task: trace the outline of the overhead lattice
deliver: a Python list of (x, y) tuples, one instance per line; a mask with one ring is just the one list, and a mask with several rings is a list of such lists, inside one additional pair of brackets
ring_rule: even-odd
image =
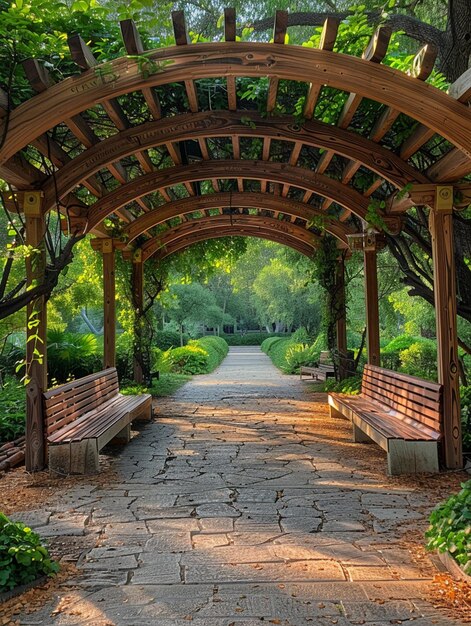
[[(32, 59), (23, 66), (36, 95), (9, 113), (0, 109), (5, 140), (0, 153), (0, 175), (16, 189), (42, 189), (46, 212), (59, 204), (71, 229), (91, 232), (100, 237), (119, 232), (131, 244), (146, 243), (147, 249), (175, 251), (209, 235), (256, 234), (288, 244), (310, 254), (324, 230), (337, 237), (341, 248), (347, 246), (347, 235), (358, 230), (370, 216), (372, 201), (377, 215), (375, 226), (395, 233), (401, 229), (401, 206), (388, 214), (388, 201), (394, 192), (412, 184), (451, 183), (468, 177), (471, 171), (471, 115), (467, 104), (471, 96), (471, 74), (467, 73), (451, 87), (449, 96), (425, 82), (432, 72), (436, 52), (426, 47), (419, 52), (410, 76), (383, 65), (390, 36), (386, 28), (379, 29), (361, 59), (334, 52), (338, 21), (326, 20), (318, 49), (286, 45), (287, 12), (276, 12), (273, 43), (236, 42), (235, 12), (225, 9), (225, 42), (190, 44), (182, 12), (172, 14), (176, 46), (145, 52), (133, 21), (120, 23), (127, 56), (99, 65), (80, 36), (72, 36), (68, 45), (80, 73), (54, 85), (42, 64)], [(321, 122), (333, 93), (342, 94), (344, 103), (335, 125)], [(245, 94), (248, 83), (257, 88), (257, 105)], [(257, 111), (262, 95), (265, 110)], [(301, 102), (302, 115), (295, 113)]]

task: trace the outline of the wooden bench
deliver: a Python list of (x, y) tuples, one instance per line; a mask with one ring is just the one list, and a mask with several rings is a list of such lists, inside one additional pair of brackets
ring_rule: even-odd
[(130, 424), (134, 419), (150, 420), (152, 413), (152, 397), (148, 394), (133, 396), (126, 396), (119, 393), (118, 375), (115, 368), (110, 368), (63, 385), (43, 393), (44, 408), (46, 421), (50, 471), (62, 474), (84, 474), (99, 472), (99, 451), (108, 443), (124, 444), (130, 440)]
[(303, 375), (310, 375), (312, 379), (320, 381), (326, 381), (330, 377), (335, 377), (335, 369), (333, 364), (329, 362), (330, 357), (330, 353), (327, 351), (322, 351), (320, 354), (319, 364), (316, 366), (300, 366), (300, 379), (302, 380)]
[(330, 393), (328, 397), (331, 417), (345, 416), (351, 420), (353, 427), (353, 438), (355, 442), (376, 442), (387, 452), (388, 474), (395, 475), (404, 473), (439, 472), (439, 459), (438, 448), (442, 430), (442, 385), (370, 365), (366, 365), (363, 373), (361, 394), (357, 396)]

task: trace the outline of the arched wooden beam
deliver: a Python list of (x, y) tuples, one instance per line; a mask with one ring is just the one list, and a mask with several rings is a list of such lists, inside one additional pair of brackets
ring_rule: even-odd
[(142, 247), (142, 257), (144, 261), (159, 252), (163, 253), (178, 248), (187, 247), (198, 241), (225, 236), (258, 236), (262, 234), (272, 237), (276, 237), (276, 241), (292, 247), (296, 245), (298, 249), (302, 248), (314, 252), (319, 237), (299, 226), (271, 218), (239, 214), (237, 215), (220, 215), (189, 221), (173, 228), (146, 242)]
[(123, 131), (94, 145), (69, 162), (42, 186), (46, 196), (45, 205), (48, 209), (55, 201), (56, 193), (61, 197), (72, 190), (86, 178), (112, 163), (136, 152), (173, 142), (212, 137), (258, 137), (275, 139), (329, 150), (354, 160), (401, 188), (412, 182), (429, 182), (426, 177), (392, 152), (354, 132), (313, 120), (301, 124), (291, 116), (263, 118), (257, 113), (242, 111), (212, 111), (184, 114), (174, 117), (156, 120)]
[[(432, 129), (471, 156), (471, 115), (467, 107), (431, 85), (415, 79), (393, 68), (340, 53), (302, 47), (250, 42), (218, 42), (164, 48), (147, 53), (149, 67), (155, 66), (155, 72), (144, 77), (137, 59), (125, 57), (107, 62), (77, 76), (66, 79), (27, 101), (15, 109), (10, 116), (5, 143), (0, 154), (0, 165), (44, 132), (68, 118), (100, 103), (133, 91), (174, 82), (229, 76), (244, 77), (259, 77), (266, 76), (325, 85), (369, 98), (397, 109)], [(5, 119), (0, 121), (0, 136), (4, 133)]]
[(182, 238), (170, 246), (157, 251), (154, 256), (161, 260), (173, 254), (183, 251), (195, 244), (206, 240), (237, 236), (252, 237), (266, 240), (284, 245), (300, 253), (311, 259), (315, 253), (315, 248), (291, 238), (287, 236), (282, 236), (272, 231), (256, 230), (250, 230), (247, 228), (243, 228), (238, 232), (234, 232), (234, 229), (227, 229), (221, 228), (206, 232), (202, 231), (193, 237)]
[(311, 206), (302, 202), (287, 198), (255, 192), (222, 192), (194, 197), (190, 197), (165, 204), (152, 211), (141, 216), (126, 227), (124, 233), (125, 239), (130, 243), (144, 232), (157, 225), (177, 216), (218, 207), (238, 207), (271, 210), (310, 221), (317, 216), (322, 218), (322, 227), (341, 242), (342, 247), (348, 247), (347, 234), (352, 232), (346, 224), (333, 219)]
[[(242, 178), (246, 179), (272, 181), (288, 184), (328, 198), (353, 212), (360, 218), (365, 219), (370, 200), (352, 188), (326, 176), (303, 168), (290, 166), (283, 163), (243, 160), (221, 160), (219, 161), (206, 161), (196, 164), (167, 168), (139, 177), (107, 194), (90, 207), (87, 230), (91, 230), (113, 212), (138, 198), (165, 187), (169, 187), (186, 182), (209, 180), (214, 178), (223, 179)], [(383, 217), (392, 230), (397, 230), (400, 223), (397, 218)]]

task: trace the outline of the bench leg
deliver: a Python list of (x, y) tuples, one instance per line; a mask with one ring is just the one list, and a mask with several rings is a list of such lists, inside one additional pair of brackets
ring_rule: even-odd
[(345, 418), (344, 414), (335, 407), (334, 402), (330, 396), (328, 397), (329, 409), (330, 417), (335, 418), (341, 418), (345, 419)]
[(373, 443), (373, 442), (369, 436), (365, 433), (354, 423), (352, 423), (352, 429), (353, 441), (356, 443)]
[(62, 475), (70, 475), (70, 445), (68, 444), (56, 445), (48, 445), (49, 469), (50, 473)]
[(132, 413), (132, 420), (137, 419), (135, 420), (142, 421), (152, 421), (152, 401), (151, 399), (141, 406)]
[(110, 442), (111, 445), (124, 445), (130, 442), (131, 438), (131, 425), (129, 422), (125, 427), (112, 438)]
[(439, 473), (438, 446), (436, 442), (430, 442), (395, 440), (389, 440), (388, 445), (388, 474), (392, 475), (422, 473)]
[(79, 474), (91, 474), (99, 472), (99, 457), (96, 439), (89, 439), (79, 442), (75, 442), (49, 446), (49, 468), (50, 472), (62, 475)]

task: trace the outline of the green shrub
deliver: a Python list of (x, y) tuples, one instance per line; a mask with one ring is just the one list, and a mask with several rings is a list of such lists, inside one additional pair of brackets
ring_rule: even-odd
[[(133, 352), (132, 337), (130, 333), (126, 332), (117, 336), (116, 343), (116, 367), (118, 374), (119, 381), (129, 380), (133, 377)], [(102, 369), (101, 365), (100, 369)]]
[(3, 388), (0, 391), (0, 403), (1, 407), (0, 418), (0, 443), (11, 441), (24, 434), (25, 430), (25, 416), (26, 404), (25, 387), (19, 383), (14, 377), (6, 377)]
[(357, 395), (361, 390), (361, 385), (362, 379), (361, 375), (360, 375), (347, 378), (341, 381), (337, 381), (333, 379), (329, 379), (324, 383), (323, 390), (327, 392), (332, 391), (332, 392), (343, 393), (351, 395)]
[(70, 377), (79, 378), (98, 370), (102, 367), (101, 358), (99, 352), (97, 338), (94, 334), (65, 333), (58, 331), (49, 331), (48, 336), (48, 346), (47, 350), (49, 379), (62, 383), (69, 379)]
[(400, 352), (400, 357), (401, 365), (400, 370), (408, 374), (431, 380), (437, 380), (437, 347), (435, 342), (431, 340), (423, 339), (421, 341), (411, 344), (410, 347)]
[(311, 341), (311, 337), (309, 335), (307, 331), (304, 327), (300, 327), (291, 335), (291, 339), (293, 343), (308, 343)]
[(224, 359), (227, 355), (229, 348), (227, 343), (223, 338), (215, 336), (208, 336), (195, 340), (189, 341), (188, 345), (200, 347), (208, 353), (208, 365), (205, 373), (208, 373), (214, 370)]
[(315, 349), (319, 351), (319, 352), (328, 350), (326, 334), (323, 332), (318, 335), (313, 344), (312, 344)]
[(452, 496), (433, 510), (430, 516), (430, 526), (426, 533), (427, 542), (426, 546), (428, 550), (437, 550), (441, 552), (449, 552), (467, 574), (471, 576), (471, 479), (461, 485), (462, 489), (459, 493)]
[(288, 366), (286, 359), (286, 353), (289, 348), (292, 344), (291, 338), (279, 338), (270, 343), (267, 348), (266, 352), (272, 361), (274, 365), (283, 371), (285, 371)]
[(50, 576), (57, 572), (59, 568), (58, 564), (52, 561), (47, 550), (41, 543), (40, 537), (29, 528), (20, 522), (11, 522), (4, 514), (0, 512), (0, 592), (8, 591), (18, 586), (29, 583), (44, 575)]
[(385, 347), (381, 349), (381, 362), (383, 367), (397, 371), (401, 367), (400, 352), (409, 348), (413, 344), (420, 342), (424, 338), (403, 334), (396, 337), (388, 343)]
[(319, 362), (320, 352), (313, 346), (303, 343), (293, 343), (288, 346), (285, 354), (286, 366), (283, 368), (286, 373), (299, 373), (300, 367), (304, 365), (307, 366), (313, 366)]
[[(157, 331), (154, 340), (154, 345), (158, 348), (164, 351), (173, 348), (180, 347), (180, 336), (179, 332), (170, 330)], [(188, 341), (188, 337), (185, 333), (183, 336), (183, 342), (185, 346)]]
[(265, 339), (261, 345), (261, 347), (262, 351), (269, 355), (269, 354), (274, 347), (276, 345), (280, 342), (283, 341), (287, 341), (287, 339), (282, 337), (270, 337), (266, 339)]
[(207, 351), (195, 345), (189, 345), (172, 349), (169, 354), (169, 358), (171, 363), (172, 371), (176, 373), (187, 374), (202, 374), (208, 372), (209, 362), (209, 356)]

